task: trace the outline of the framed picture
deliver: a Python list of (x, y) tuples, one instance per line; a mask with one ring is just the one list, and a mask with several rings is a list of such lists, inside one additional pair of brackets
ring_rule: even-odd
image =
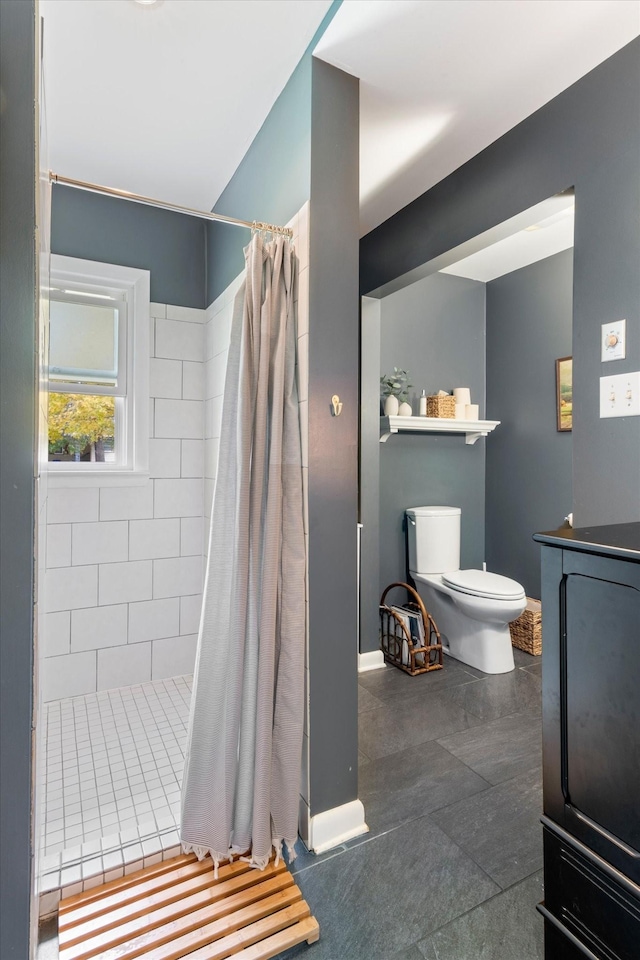
[(572, 430), (572, 357), (564, 357), (556, 360), (556, 395), (557, 417), (557, 430), (561, 432)]

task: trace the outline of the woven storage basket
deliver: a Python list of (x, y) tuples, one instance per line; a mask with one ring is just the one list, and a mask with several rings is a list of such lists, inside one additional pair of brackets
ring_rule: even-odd
[(532, 655), (537, 656), (541, 655), (542, 647), (541, 604), (538, 600), (527, 598), (527, 605), (521, 616), (516, 620), (510, 623), (510, 629), (512, 645)]
[[(437, 627), (433, 619), (426, 609), (418, 593), (408, 584), (401, 582), (394, 582), (385, 589), (380, 600), (380, 642), (385, 662), (392, 664), (412, 676), (436, 670), (443, 669), (443, 656), (442, 645)], [(407, 627), (407, 615), (421, 617), (422, 629), (422, 642), (418, 646)], [(399, 588), (413, 599), (401, 606), (391, 606), (384, 603), (390, 591)]]
[(427, 396), (427, 417), (455, 419), (455, 399), (453, 395), (445, 396)]

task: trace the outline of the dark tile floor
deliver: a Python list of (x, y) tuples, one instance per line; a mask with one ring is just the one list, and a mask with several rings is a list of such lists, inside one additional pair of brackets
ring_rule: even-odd
[[(512, 674), (490, 677), (447, 657), (442, 671), (412, 678), (391, 667), (359, 676), (360, 765), (359, 792), (371, 832), (319, 857), (302, 851), (291, 869), (320, 926), (322, 936), (316, 945), (296, 947), (283, 957), (313, 960), (539, 960), (543, 957), (542, 920), (534, 907), (542, 898), (540, 660), (515, 650), (516, 668)], [(44, 929), (37, 960), (57, 957), (54, 925)]]
[(535, 907), (542, 898), (541, 689), (540, 660), (515, 650), (516, 670), (510, 674), (490, 677), (447, 657), (442, 671), (413, 678), (391, 667), (359, 676), (359, 796), (364, 805), (370, 833), (320, 857), (302, 854), (292, 866), (298, 884), (320, 924), (321, 937), (317, 945), (297, 947), (283, 956), (315, 960), (538, 960), (543, 957), (543, 922)]

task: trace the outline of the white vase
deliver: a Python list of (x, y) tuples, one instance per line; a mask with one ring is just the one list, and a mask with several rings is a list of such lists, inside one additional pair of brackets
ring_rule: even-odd
[(399, 416), (408, 417), (412, 416), (412, 406), (407, 402), (403, 402), (399, 405), (398, 414)]
[(399, 408), (399, 402), (397, 397), (393, 395), (389, 395), (385, 400), (384, 405), (384, 412), (385, 416), (397, 416)]

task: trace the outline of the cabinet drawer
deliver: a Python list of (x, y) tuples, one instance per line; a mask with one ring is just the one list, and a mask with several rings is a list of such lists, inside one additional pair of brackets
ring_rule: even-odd
[(577, 845), (545, 825), (544, 843), (545, 907), (553, 917), (595, 956), (607, 960), (637, 960), (640, 955), (640, 888), (624, 878), (616, 879), (616, 872), (587, 850), (582, 844)]
[(584, 960), (590, 956), (577, 947), (568, 939), (563, 931), (545, 918), (544, 929), (544, 956), (545, 960)]

